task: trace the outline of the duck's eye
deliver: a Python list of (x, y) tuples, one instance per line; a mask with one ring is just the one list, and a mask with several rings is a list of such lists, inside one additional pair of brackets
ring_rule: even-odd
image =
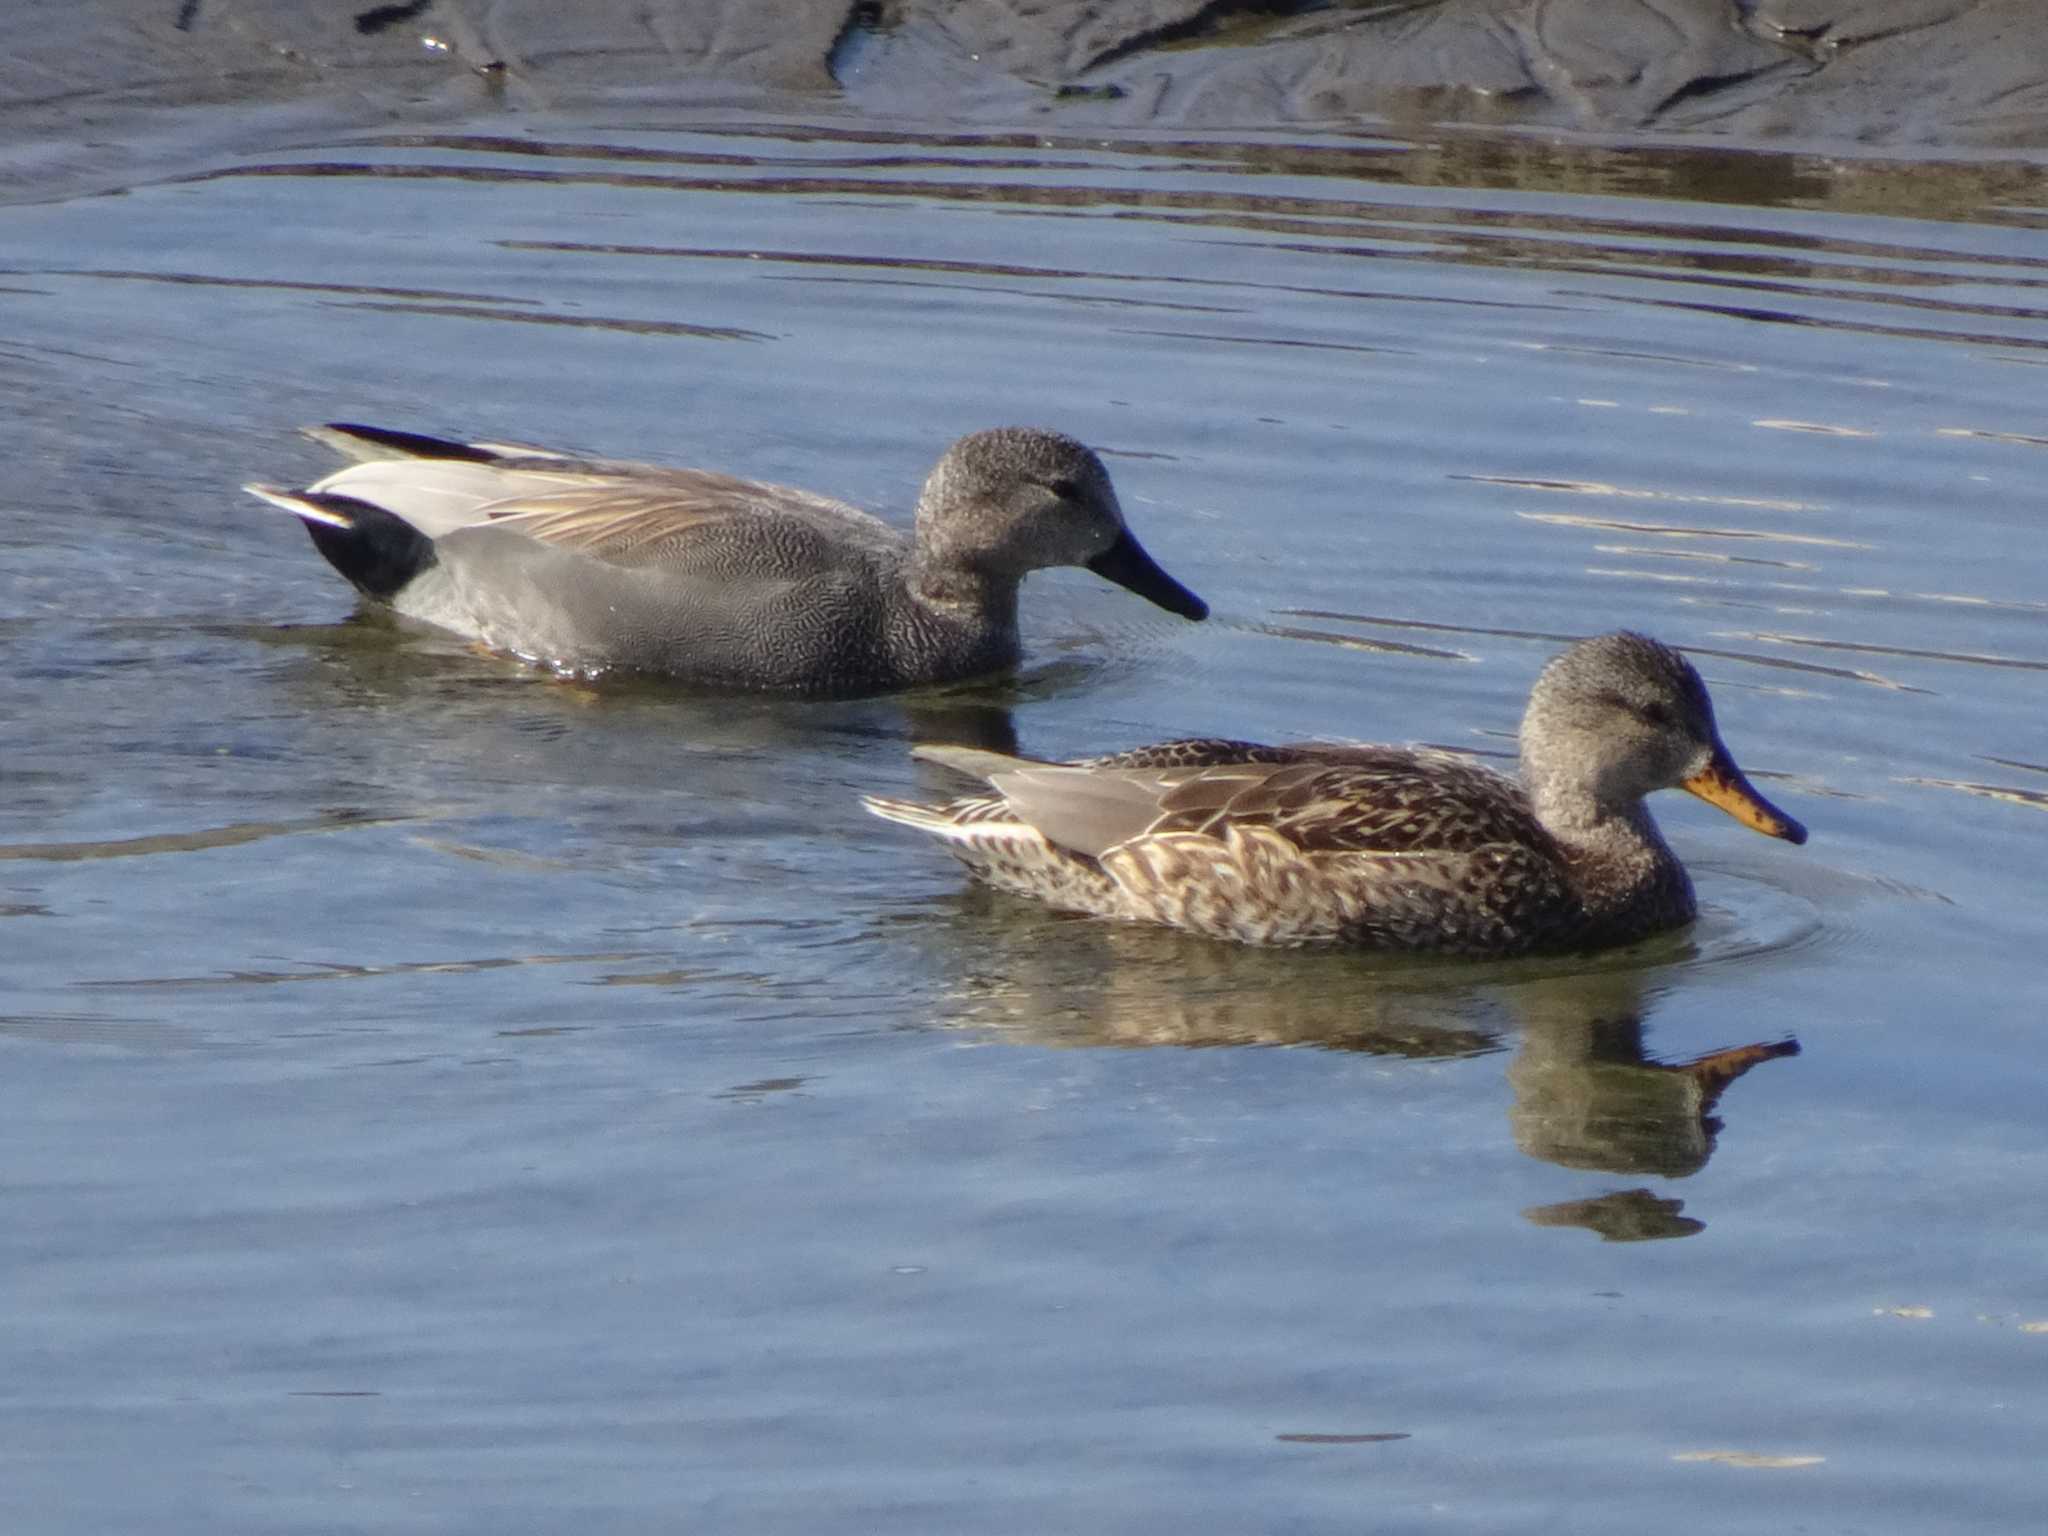
[(1655, 701), (1644, 706), (1641, 711), (1642, 717), (1650, 724), (1661, 729), (1667, 729), (1677, 725), (1677, 717), (1669, 705), (1661, 701)]
[(1049, 481), (1049, 487), (1056, 496), (1063, 500), (1079, 500), (1082, 494), (1079, 482), (1071, 477), (1063, 476)]

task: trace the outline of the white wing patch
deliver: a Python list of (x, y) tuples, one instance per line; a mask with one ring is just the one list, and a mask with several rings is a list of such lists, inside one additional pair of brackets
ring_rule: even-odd
[(386, 459), (347, 466), (310, 486), (312, 492), (346, 495), (376, 505), (400, 517), (431, 539), (487, 519), (492, 506), (518, 496), (590, 484), (592, 476), (527, 467), (513, 468), (448, 460)]

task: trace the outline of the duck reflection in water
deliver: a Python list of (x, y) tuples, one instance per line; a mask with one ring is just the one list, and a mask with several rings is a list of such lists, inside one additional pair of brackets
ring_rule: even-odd
[[(1713, 1051), (1691, 1059), (1668, 1063), (1649, 1059), (1644, 1042), (1644, 990), (1640, 973), (1620, 972), (1583, 976), (1521, 989), (1510, 1001), (1521, 1027), (1521, 1047), (1507, 1073), (1514, 1096), (1510, 1116), (1518, 1147), (1528, 1155), (1569, 1168), (1676, 1179), (1697, 1173), (1711, 1158), (1722, 1123), (1715, 1110), (1727, 1086), (1762, 1062), (1799, 1054), (1797, 1041), (1789, 1037)], [(1682, 1214), (1683, 1202), (1640, 1188), (1527, 1209), (1523, 1215), (1539, 1226), (1583, 1226), (1611, 1242), (1691, 1235), (1705, 1224)]]
[[(960, 898), (965, 926), (1001, 926), (1003, 945), (963, 935), (980, 960), (961, 993), (956, 1021), (994, 1028), (1007, 1038), (1053, 1047), (1289, 1045), (1424, 1059), (1471, 1057), (1515, 1049), (1506, 1074), (1513, 1096), (1508, 1115), (1517, 1146), (1530, 1157), (1570, 1169), (1674, 1179), (1697, 1173), (1713, 1155), (1722, 1123), (1716, 1111), (1726, 1089), (1755, 1065), (1800, 1052), (1792, 1038), (1742, 1045), (1671, 1063), (1651, 1058), (1644, 1038), (1651, 982), (1674, 973), (1658, 962), (1689, 960), (1694, 946), (1680, 938), (1657, 940), (1629, 967), (1531, 976), (1529, 962), (1474, 969), (1427, 961), (1397, 965), (1339, 953), (1289, 954), (1226, 947), (1076, 918), (1043, 916), (1019, 926), (1013, 904), (975, 887)], [(1538, 1225), (1579, 1225), (1613, 1239), (1687, 1235), (1703, 1225), (1679, 1214), (1680, 1202), (1637, 1190), (1525, 1211)], [(1005, 960), (993, 971), (988, 957), (999, 950)]]

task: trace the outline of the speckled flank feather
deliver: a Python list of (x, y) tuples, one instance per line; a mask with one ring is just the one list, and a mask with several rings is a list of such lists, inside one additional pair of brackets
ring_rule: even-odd
[[(1693, 918), (1692, 885), (1640, 802), (1646, 789), (1691, 782), (1709, 764), (1749, 789), (1718, 742), (1703, 686), (1677, 653), (1632, 635), (1583, 642), (1574, 666), (1545, 671), (1524, 724), (1525, 769), (1548, 787), (1542, 812), (1522, 784), (1451, 753), (1383, 747), (1271, 746), (1217, 739), (1183, 740), (1063, 765), (950, 748), (920, 748), (916, 755), (986, 780), (995, 791), (936, 806), (868, 799), (874, 813), (934, 834), (983, 881), (1060, 907), (1267, 945), (1333, 944), (1466, 955), (1504, 955), (1620, 944)], [(1804, 831), (1758, 798), (1754, 804), (1780, 821), (1776, 835), (1802, 840)], [(1603, 786), (1628, 786), (1618, 800)]]
[(358, 461), (298, 492), (251, 485), (251, 492), (303, 519), (321, 552), (367, 597), (496, 649), (581, 675), (613, 670), (652, 672), (716, 688), (851, 697), (1000, 671), (1018, 660), (1017, 587), (1032, 569), (1080, 564), (1172, 611), (1199, 620), (1207, 607), (1153, 563), (1129, 532), (1101, 461), (1078, 441), (1050, 431), (1002, 428), (962, 437), (936, 463), (919, 498), (914, 538), (849, 505), (804, 491), (700, 470), (587, 459), (512, 444), (460, 443), (378, 428), (336, 424), (311, 434)]

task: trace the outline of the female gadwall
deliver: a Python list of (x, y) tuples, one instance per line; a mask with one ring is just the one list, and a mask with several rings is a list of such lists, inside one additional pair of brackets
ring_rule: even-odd
[(1070, 764), (1049, 764), (961, 748), (923, 747), (917, 755), (987, 781), (996, 793), (932, 806), (876, 797), (864, 802), (873, 813), (933, 833), (982, 880), (1065, 909), (1174, 926), (1211, 936), (1268, 944), (1342, 943), (1374, 948), (1482, 956), (1619, 945), (1691, 920), (1697, 911), (1689, 877), (1660, 834), (1642, 798), (1658, 788), (1683, 787), (1762, 833), (1802, 844), (1806, 830), (1755, 792), (1721, 743), (1704, 683), (1676, 650), (1627, 631), (1582, 641), (1548, 664), (1535, 684), (1520, 731), (1521, 783), (1440, 750), (1317, 745), (1267, 746), (1224, 740), (1184, 740)]
[(957, 440), (930, 471), (917, 504), (914, 540), (859, 510), (805, 491), (699, 470), (587, 459), (508, 443), (465, 443), (342, 423), (309, 434), (360, 461), (297, 492), (254, 483), (245, 489), (302, 519), (317, 549), (366, 597), (490, 647), (571, 672), (644, 671), (720, 688), (853, 697), (1001, 671), (1018, 661), (1017, 586), (1036, 568), (1080, 564), (1187, 619), (1204, 619), (1207, 605), (1159, 568), (1128, 530), (1104, 466), (1081, 442), (1050, 431), (1002, 427)]

